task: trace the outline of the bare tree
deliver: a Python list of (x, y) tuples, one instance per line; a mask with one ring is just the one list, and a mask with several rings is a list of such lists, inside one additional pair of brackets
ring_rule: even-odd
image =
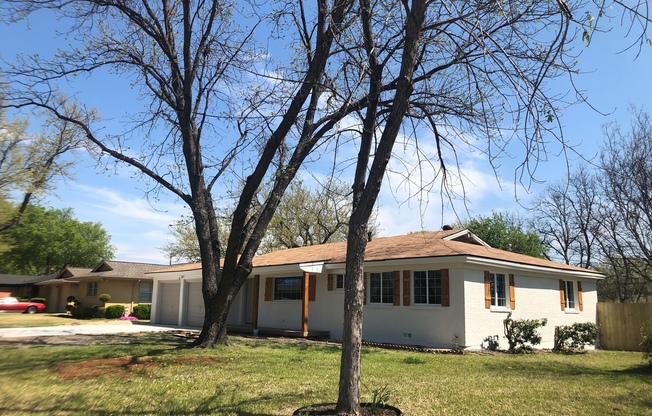
[(603, 199), (600, 215), (603, 219), (600, 225), (602, 236), (600, 240), (602, 253), (606, 261), (615, 269), (625, 269), (633, 276), (639, 276), (652, 283), (652, 277), (648, 273), (652, 266), (652, 174), (652, 147), (649, 143), (652, 139), (652, 122), (648, 113), (634, 110), (630, 130), (626, 132), (617, 124), (606, 125), (604, 129), (606, 144), (601, 156), (601, 191)]
[(549, 185), (535, 204), (533, 211), (532, 227), (541, 237), (543, 242), (552, 252), (549, 259), (587, 268), (595, 267), (600, 231), (600, 224), (603, 220), (603, 216), (600, 212), (602, 197), (598, 184), (598, 178), (583, 164), (577, 171), (572, 173), (566, 181), (562, 181)]
[[(106, 155), (136, 168), (160, 186), (178, 197), (190, 207), (195, 221), (202, 262), (202, 289), (206, 314), (203, 329), (195, 345), (206, 347), (227, 343), (226, 318), (233, 299), (251, 271), (253, 258), (285, 190), (316, 143), (349, 112), (348, 105), (322, 122), (321, 131), (315, 131), (321, 94), (326, 90), (325, 75), (328, 60), (349, 17), (350, 1), (336, 1), (331, 5), (322, 0), (312, 15), (301, 3), (287, 2), (279, 12), (255, 17), (256, 7), (246, 12), (226, 1), (191, 2), (161, 1), (126, 2), (119, 0), (12, 0), (3, 3), (4, 16), (25, 16), (36, 10), (49, 9), (72, 23), (71, 34), (85, 49), (60, 50), (50, 62), (36, 57), (24, 57), (12, 64), (6, 63), (3, 75), (11, 84), (5, 107), (38, 107), (81, 128), (99, 156)], [(149, 98), (141, 117), (120, 132), (102, 136), (101, 126), (89, 119), (88, 113), (70, 113), (71, 101), (55, 93), (60, 82), (70, 81), (74, 74), (91, 73), (104, 68), (133, 76), (142, 96)], [(243, 74), (258, 76), (253, 70), (265, 54), (254, 46), (255, 30), (266, 23), (281, 21), (288, 16), (296, 31), (299, 71), (286, 71), (285, 77), (265, 86), (250, 81), (251, 88), (234, 89), (245, 82)], [(224, 177), (230, 170), (247, 172), (243, 187), (235, 202), (226, 248), (220, 242), (220, 234), (213, 197), (214, 185), (226, 183)], [(219, 127), (214, 124), (218, 114), (236, 112), (235, 124)], [(266, 178), (273, 184), (262, 204), (252, 204)], [(252, 22), (248, 32), (239, 32), (234, 13)], [(139, 134), (141, 151), (134, 153), (130, 140)], [(245, 149), (255, 153), (244, 153), (244, 164), (234, 169), (232, 165)], [(266, 69), (261, 77), (272, 78)]]
[[(350, 26), (357, 31), (349, 37), (361, 39), (364, 48), (352, 53), (342, 65), (342, 90), (363, 89), (368, 103), (358, 115), (355, 134), (360, 137), (353, 184), (353, 210), (349, 224), (345, 284), (343, 344), (337, 414), (359, 414), (360, 352), (362, 336), (364, 284), (362, 268), (367, 240), (366, 225), (377, 196), (398, 136), (409, 137), (419, 149), (419, 138), (427, 137), (433, 140), (436, 150), (433, 166), (446, 192), (450, 193), (449, 166), (456, 167), (457, 153), (466, 147), (482, 150), (497, 170), (501, 157), (508, 156), (517, 142), (523, 145), (520, 151), (521, 163), (515, 171), (515, 181), (531, 180), (537, 165), (547, 153), (547, 137), (556, 138), (564, 149), (567, 145), (557, 121), (558, 97), (547, 95), (545, 84), (550, 79), (574, 73), (567, 47), (574, 39), (574, 33), (582, 33), (585, 41), (590, 40), (591, 22), (574, 20), (573, 15), (587, 4), (573, 4), (573, 9), (564, 2), (456, 2), (404, 1), (399, 9), (392, 1), (363, 1), (359, 3), (359, 24)], [(640, 18), (646, 6), (627, 8), (635, 22)], [(647, 27), (647, 17), (643, 16), (643, 32)], [(600, 3), (599, 17), (605, 11)]]

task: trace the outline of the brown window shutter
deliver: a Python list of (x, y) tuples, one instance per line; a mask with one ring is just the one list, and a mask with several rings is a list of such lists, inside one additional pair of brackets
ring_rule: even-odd
[(509, 278), (509, 289), (510, 305), (510, 309), (513, 310), (515, 309), (515, 290), (514, 275), (510, 273)]
[(401, 284), (400, 271), (393, 271), (393, 305), (396, 306), (400, 306), (401, 299), (400, 288)]
[(410, 285), (411, 275), (411, 271), (407, 270), (403, 270), (403, 305), (406, 306), (410, 306), (411, 302), (411, 292)]
[(450, 294), (449, 273), (449, 269), (443, 269), (440, 271), (441, 281), (441, 303), (442, 307), (450, 307)]
[(565, 283), (564, 281), (560, 279), (559, 282), (560, 302), (562, 311), (565, 311), (565, 286), (564, 288)]
[(334, 286), (333, 283), (334, 278), (333, 274), (328, 274), (327, 279), (327, 289), (328, 291), (332, 291)]
[(363, 280), (363, 291), (364, 293), (363, 304), (367, 304), (367, 285), (368, 273), (364, 273), (362, 274)]
[(487, 270), (484, 273), (484, 284), (485, 304), (485, 308), (488, 309), (491, 307), (491, 300), (490, 279), (490, 274)]
[(578, 300), (579, 306), (579, 310), (582, 311), (583, 311), (583, 304), (582, 291), (582, 287), (581, 282), (578, 281), (577, 284)]
[(273, 279), (274, 278), (268, 277), (265, 281), (265, 291), (264, 300), (267, 301), (271, 301), (272, 299)]
[(309, 278), (309, 301), (315, 301), (316, 297), (316, 275), (310, 275)]

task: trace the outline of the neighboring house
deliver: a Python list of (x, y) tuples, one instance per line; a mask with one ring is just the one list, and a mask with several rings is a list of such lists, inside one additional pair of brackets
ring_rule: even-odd
[[(598, 272), (492, 248), (467, 230), (445, 230), (374, 239), (367, 244), (364, 267), (365, 299), (363, 335), (364, 341), (446, 348), (459, 347), (480, 348), (488, 337), (497, 337), (502, 347), (508, 346), (503, 335), (503, 321), (511, 311), (514, 319), (548, 319), (548, 325), (539, 330), (543, 337), (542, 347), (553, 347), (555, 326), (596, 321), (596, 282), (604, 277)], [(228, 325), (251, 325), (254, 335), (261, 328), (276, 328), (298, 330), (306, 336), (310, 330), (329, 331), (331, 339), (341, 338), (343, 322), (344, 282), (346, 242), (281, 250), (256, 257), (251, 275), (236, 297), (227, 320)], [(168, 267), (149, 274), (154, 280), (152, 312), (152, 323), (202, 326), (204, 309), (201, 292), (201, 264)]]
[(78, 297), (79, 293), (79, 281), (68, 280), (91, 272), (92, 268), (64, 267), (54, 278), (38, 283), (39, 289), (39, 296), (46, 298), (46, 313), (61, 313), (66, 311), (67, 300), (68, 296), (73, 296)]
[(28, 298), (38, 297), (39, 291), (37, 284), (43, 281), (51, 279), (57, 274), (42, 276), (20, 275), (0, 274), (0, 298), (5, 297)]
[[(46, 299), (63, 299), (63, 305), (59, 300), (52, 311), (60, 312), (62, 307), (65, 312), (66, 298), (70, 295), (74, 296), (84, 306), (89, 307), (95, 305), (99, 306), (124, 305), (127, 313), (133, 312), (133, 307), (141, 303), (150, 304), (152, 299), (152, 278), (145, 274), (168, 266), (156, 264), (113, 261), (102, 261), (95, 269), (85, 269), (65, 268), (60, 274), (58, 278), (44, 283), (43, 287), (50, 288), (50, 292)], [(102, 294), (109, 294), (112, 298), (105, 305), (97, 298)], [(62, 285), (58, 286), (56, 281), (62, 281)]]

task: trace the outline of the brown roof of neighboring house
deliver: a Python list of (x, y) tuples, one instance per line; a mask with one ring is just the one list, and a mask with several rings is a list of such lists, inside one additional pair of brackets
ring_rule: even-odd
[(41, 276), (23, 275), (0, 274), (0, 285), (15, 286), (35, 284), (51, 279), (57, 275), (55, 274)]
[(86, 280), (93, 277), (114, 278), (152, 279), (145, 273), (168, 267), (170, 267), (166, 265), (143, 263), (128, 262), (120, 261), (106, 260), (93, 269), (81, 274), (76, 274), (66, 280), (73, 280), (82, 279)]
[[(443, 257), (466, 256), (562, 270), (595, 273), (597, 278), (601, 276), (599, 272), (493, 248), (489, 247), (482, 241), (466, 230), (455, 229), (435, 232), (420, 232), (399, 236), (375, 238), (367, 243), (365, 254), (365, 262), (389, 260), (426, 258), (431, 257)], [(253, 262), (255, 267), (279, 266), (303, 263), (319, 262), (330, 263), (345, 263), (346, 257), (346, 241), (326, 244), (301, 247), (276, 251), (255, 257)], [(169, 267), (157, 270), (157, 272), (169, 272), (195, 270), (201, 268), (201, 263), (195, 263)]]
[(93, 269), (89, 268), (69, 267), (65, 267), (59, 274), (56, 279), (63, 279), (83, 275), (91, 272)]

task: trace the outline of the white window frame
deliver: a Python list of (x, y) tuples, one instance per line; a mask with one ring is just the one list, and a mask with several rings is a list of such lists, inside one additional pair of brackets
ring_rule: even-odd
[[(489, 273), (490, 281), (491, 303), (491, 309), (500, 310), (509, 310), (509, 282), (507, 279), (507, 275), (503, 273)], [(501, 298), (499, 293), (500, 287), (498, 279), (500, 278), (502, 281), (502, 291), (503, 297)], [(504, 299), (504, 305), (499, 304), (501, 299)]]
[(569, 280), (564, 282), (564, 290), (565, 310), (573, 311), (577, 310), (577, 294), (576, 285), (574, 281)]
[[(441, 270), (419, 270), (417, 271), (413, 271), (412, 276), (412, 301), (414, 305), (424, 306), (428, 305), (433, 306), (431, 305), (441, 306), (442, 302), (442, 283)], [(417, 275), (422, 273), (425, 273), (425, 286), (426, 292), (425, 296), (426, 302), (417, 302), (417, 288), (416, 283)], [(434, 286), (432, 289), (429, 284), (430, 273), (434, 274)], [(434, 291), (433, 298), (434, 296), (434, 302), (430, 303), (430, 290)]]
[(335, 290), (344, 290), (344, 274), (336, 274), (335, 277)]
[[(393, 272), (380, 272), (370, 273), (369, 281), (369, 296), (370, 304), (377, 305), (393, 305)], [(374, 280), (379, 278), (380, 285), (380, 301), (374, 301)], [(388, 281), (390, 282), (387, 285), (382, 283)]]

